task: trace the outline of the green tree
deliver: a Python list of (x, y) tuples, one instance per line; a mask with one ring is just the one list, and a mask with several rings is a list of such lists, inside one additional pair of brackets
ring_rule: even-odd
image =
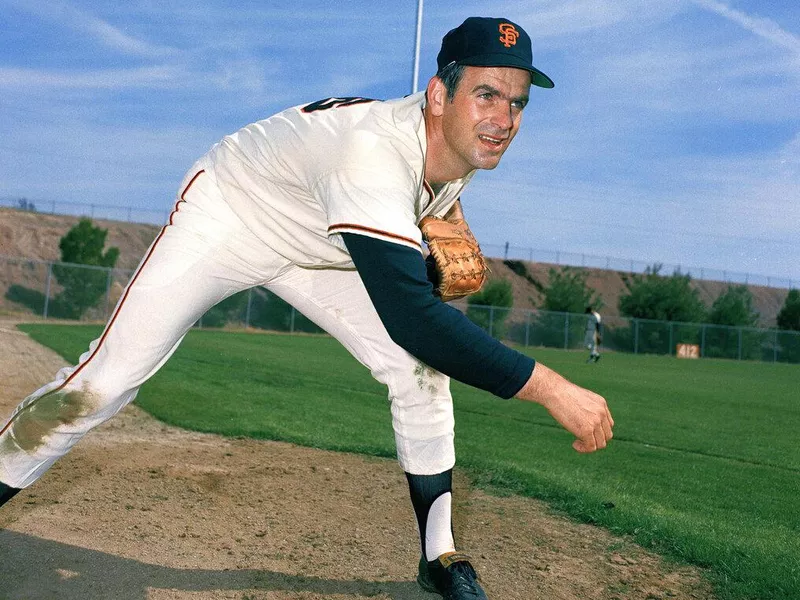
[[(91, 219), (83, 218), (60, 239), (61, 262), (70, 264), (58, 264), (53, 266), (53, 273), (62, 288), (55, 301), (61, 315), (68, 318), (79, 318), (90, 308), (96, 305), (99, 299), (106, 293), (108, 282), (108, 269), (113, 268), (119, 256), (119, 249), (113, 246), (104, 252), (107, 230), (93, 225)], [(86, 265), (105, 268), (87, 268), (74, 265)]]
[(729, 286), (714, 302), (708, 314), (708, 323), (730, 326), (753, 327), (757, 326), (760, 316), (753, 306), (753, 297), (747, 286), (742, 285), (738, 286)]
[(596, 311), (604, 306), (601, 297), (586, 284), (588, 272), (582, 269), (577, 269), (569, 267), (564, 267), (560, 269), (549, 268), (549, 283), (543, 292), (544, 296), (541, 308), (550, 311), (576, 313), (583, 314), (587, 306), (592, 306)]
[(790, 333), (788, 332), (800, 332), (800, 291), (792, 288), (789, 292), (782, 307), (777, 316), (777, 326), (786, 332), (778, 335), (782, 360), (796, 363), (800, 362), (800, 334)]
[[(676, 271), (672, 276), (660, 275), (661, 265), (656, 264), (646, 269), (644, 274), (623, 278), (628, 290), (626, 295), (621, 296), (618, 304), (621, 315), (635, 319), (647, 319), (657, 321), (671, 321), (697, 323), (704, 321), (707, 309), (700, 299), (698, 291), (691, 286), (691, 277)], [(632, 322), (630, 328), (615, 330), (613, 337), (614, 345), (620, 348), (630, 348), (642, 353), (671, 353), (676, 343), (699, 343), (701, 327), (683, 327), (673, 330), (660, 322)]]
[(498, 339), (504, 337), (506, 329), (505, 322), (513, 305), (513, 294), (511, 282), (504, 280), (496, 280), (486, 284), (483, 289), (467, 298), (468, 307), (466, 313), (467, 317)]
[(644, 274), (631, 276), (625, 282), (629, 292), (619, 299), (619, 309), (622, 315), (633, 318), (688, 322), (702, 322), (707, 312), (697, 290), (691, 287), (691, 277), (677, 272), (670, 276), (660, 275), (661, 264), (647, 268)]
[(243, 322), (246, 314), (248, 299), (248, 290), (237, 293), (223, 300), (208, 310), (202, 317), (200, 321), (204, 328), (208, 327), (213, 328), (223, 327), (230, 322), (238, 323)]
[(800, 331), (800, 291), (792, 288), (789, 292), (782, 307), (777, 316), (777, 326), (781, 329), (787, 330)]
[(707, 322), (726, 327), (714, 327), (706, 328), (706, 344), (705, 355), (711, 357), (734, 358), (759, 358), (764, 337), (759, 333), (748, 329), (757, 327), (760, 315), (753, 307), (753, 297), (746, 285), (730, 286), (714, 301), (708, 315)]

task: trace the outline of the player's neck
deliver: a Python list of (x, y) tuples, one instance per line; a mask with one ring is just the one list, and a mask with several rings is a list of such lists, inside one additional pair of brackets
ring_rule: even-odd
[(441, 117), (433, 116), (426, 106), (423, 112), (425, 123), (426, 136), (425, 179), (431, 185), (441, 185), (467, 176), (473, 169), (459, 160), (453, 160), (449, 147), (444, 137), (442, 128)]

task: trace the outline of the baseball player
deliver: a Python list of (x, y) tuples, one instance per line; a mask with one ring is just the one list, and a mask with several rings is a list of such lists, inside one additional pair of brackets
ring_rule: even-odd
[(590, 354), (586, 362), (598, 362), (601, 356), (599, 352), (599, 346), (602, 340), (601, 334), (602, 332), (602, 321), (601, 316), (592, 306), (588, 306), (585, 311), (587, 318), (584, 343)]
[[(449, 304), (450, 284), (482, 279), (475, 271), (483, 264), (463, 218), (459, 197), (477, 169), (494, 169), (518, 130), (531, 86), (554, 87), (551, 80), (532, 65), (531, 38), (520, 26), (506, 19), (471, 17), (444, 37), (438, 59), (438, 71), (423, 92), (387, 102), (358, 98), (332, 98), (292, 108), (245, 127), (216, 143), (185, 175), (169, 220), (144, 256), (99, 339), (93, 341), (76, 366), (60, 370), (55, 379), (22, 401), (0, 431), (0, 503), (34, 482), (90, 430), (118, 413), (172, 354), (188, 330), (212, 306), (231, 295), (254, 286), (266, 286), (335, 337), (388, 388), (398, 461), (406, 473), (420, 536), (419, 585), (452, 600), (486, 599), (468, 557), (457, 551), (451, 524), (451, 475), (455, 461), (453, 407), (448, 381), (453, 378), (497, 395), (539, 403), (576, 438), (572, 447), (582, 453), (604, 448), (612, 436), (613, 420), (603, 397), (571, 383), (542, 364), (497, 342)], [(456, 226), (454, 237), (441, 240), (439, 258), (461, 243), (471, 257), (465, 271), (451, 273), (437, 263), (434, 282), (429, 281), (421, 223), (426, 219)]]

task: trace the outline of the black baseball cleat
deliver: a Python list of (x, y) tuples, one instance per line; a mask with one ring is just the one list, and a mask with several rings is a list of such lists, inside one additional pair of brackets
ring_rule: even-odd
[(8, 486), (0, 481), (0, 506), (1, 506), (17, 493), (21, 490)]
[(467, 555), (455, 552), (450, 552), (442, 555), (433, 561), (427, 562), (423, 556), (420, 560), (417, 582), (425, 591), (439, 594), (446, 600), (489, 600), (478, 582), (478, 576), (471, 564)]

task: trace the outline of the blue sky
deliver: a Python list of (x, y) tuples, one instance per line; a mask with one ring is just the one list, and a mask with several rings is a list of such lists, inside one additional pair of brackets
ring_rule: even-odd
[[(462, 199), (472, 228), (490, 254), (497, 255), (507, 241), (513, 249), (531, 248), (768, 275), (800, 282), (800, 4), (794, 0), (530, 0), (525, 3), (427, 0), (424, 9), (420, 86), (432, 75), (442, 35), (470, 15), (501, 16), (525, 26), (534, 41), (534, 63), (557, 82), (554, 90), (533, 89), (520, 133), (497, 170), (479, 173)], [(185, 169), (222, 136), (285, 107), (335, 95), (395, 98), (411, 92), (417, 0), (367, 1), (296, 0), (292, 2), (216, 0), (170, 1), (0, 0), (0, 198), (24, 197), (44, 206), (53, 201), (120, 205), (163, 211), (168, 210)]]

